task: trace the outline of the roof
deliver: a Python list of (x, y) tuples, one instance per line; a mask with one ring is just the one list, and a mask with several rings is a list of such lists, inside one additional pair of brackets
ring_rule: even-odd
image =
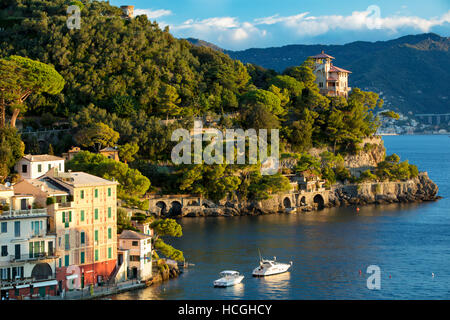
[(38, 187), (39, 188), (46, 193), (51, 196), (60, 195), (68, 195), (69, 191), (61, 186), (53, 182), (50, 178), (43, 176), (43, 177), (35, 179), (29, 179), (28, 182), (34, 186)]
[(58, 161), (60, 160), (64, 161), (64, 159), (63, 158), (52, 155), (45, 154), (43, 155), (33, 155), (29, 154), (22, 157), (25, 159), (31, 162), (35, 162), (33, 161), (39, 162), (54, 161)]
[(132, 239), (139, 240), (148, 239), (152, 237), (150, 236), (145, 234), (130, 230), (123, 230), (119, 237), (119, 239)]
[(335, 59), (335, 58), (329, 55), (324, 53), (324, 51), (320, 52), (322, 53), (312, 56), (309, 57), (312, 58), (319, 59), (323, 58), (326, 58)]
[(337, 67), (333, 65), (331, 65), (330, 70), (330, 72), (340, 72), (347, 73), (351, 73), (353, 72)]
[(66, 172), (62, 173), (60, 172), (48, 177), (50, 177), (58, 183), (65, 184), (74, 187), (85, 187), (92, 186), (111, 185), (115, 185), (119, 182), (109, 180), (93, 175), (83, 172)]
[(118, 150), (114, 148), (110, 147), (106, 147), (98, 151), (101, 152), (118, 152)]

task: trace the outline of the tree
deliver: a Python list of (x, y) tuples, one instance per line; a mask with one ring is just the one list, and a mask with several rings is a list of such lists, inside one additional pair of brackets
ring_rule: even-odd
[(104, 146), (109, 146), (111, 147), (115, 145), (119, 139), (119, 133), (115, 131), (107, 125), (101, 122), (93, 125), (83, 130), (78, 131), (75, 137), (76, 142), (84, 147), (95, 146), (98, 152)]
[(182, 237), (182, 227), (173, 219), (158, 219), (151, 223), (150, 227), (154, 230), (155, 233), (154, 242), (153, 242), (155, 249), (167, 257), (168, 257), (177, 261), (184, 261), (183, 252), (174, 248), (170, 245), (166, 244), (160, 237)]
[(294, 78), (290, 76), (286, 75), (277, 75), (269, 81), (269, 86), (273, 85), (281, 89), (287, 89), (291, 98), (292, 99), (301, 95), (302, 91), (305, 87), (303, 83), (298, 81)]
[(245, 108), (249, 108), (253, 107), (257, 105), (262, 105), (271, 113), (277, 116), (285, 113), (284, 109), (281, 106), (281, 101), (279, 97), (275, 93), (268, 91), (260, 89), (256, 89), (248, 92), (241, 97), (241, 105)]
[(0, 145), (1, 143), (0, 152), (0, 177), (6, 178), (8, 174), (10, 169), (14, 167), (18, 160), (22, 158), (24, 154), (25, 146), (20, 137), (20, 135), (15, 128), (8, 127), (0, 128)]
[(134, 159), (134, 155), (138, 152), (139, 148), (139, 146), (135, 143), (128, 143), (122, 146), (119, 146), (119, 158), (125, 163), (132, 162)]
[[(21, 110), (26, 110), (26, 107), (23, 102), (32, 94), (48, 93), (53, 95), (59, 93), (64, 87), (65, 81), (61, 75), (51, 66), (37, 61), (14, 55), (1, 60), (7, 60), (6, 65), (16, 64), (15, 70), (18, 74), (9, 78), (6, 82), (2, 82), (0, 91), (8, 91), (8, 97), (3, 96), (2, 99), (9, 101), (9, 104), (13, 111), (11, 119), (11, 126), (15, 127), (16, 120)], [(3, 76), (4, 69), (0, 70)]]
[(245, 129), (246, 128), (252, 128), (256, 130), (263, 129), (274, 129), (278, 128), (280, 124), (278, 119), (265, 105), (261, 104), (257, 104), (244, 110), (241, 114), (241, 121)]
[(165, 85), (160, 88), (158, 99), (159, 103), (159, 111), (162, 113), (167, 115), (167, 121), (169, 116), (173, 116), (181, 114), (181, 109), (178, 105), (181, 101), (177, 92), (176, 88), (170, 85)]

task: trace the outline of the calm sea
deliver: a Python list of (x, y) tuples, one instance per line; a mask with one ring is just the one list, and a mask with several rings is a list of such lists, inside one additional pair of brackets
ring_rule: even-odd
[[(429, 175), (439, 186), (442, 199), (436, 202), (409, 205), (365, 206), (357, 213), (355, 208), (337, 208), (311, 213), (274, 215), (257, 217), (211, 218), (188, 218), (181, 221), (183, 228), (183, 237), (170, 243), (183, 251), (187, 260), (196, 265), (188, 269), (177, 279), (138, 291), (125, 293), (112, 297), (112, 299), (450, 299), (450, 136), (388, 136), (384, 138), (388, 154), (395, 153), (417, 165), (421, 171), (428, 171)], [(279, 261), (285, 262), (294, 261), (290, 273), (264, 278), (252, 278), (251, 272), (258, 264), (258, 248), (267, 259), (276, 256)], [(211, 285), (221, 270), (238, 270), (246, 276), (239, 286), (225, 288), (215, 288)], [(369, 276), (365, 271), (370, 264), (381, 267), (381, 290), (368, 290), (366, 283)]]

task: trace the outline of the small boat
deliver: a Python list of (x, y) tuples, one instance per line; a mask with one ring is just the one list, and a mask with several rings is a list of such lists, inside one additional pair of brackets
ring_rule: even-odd
[(214, 281), (214, 286), (217, 287), (225, 287), (232, 286), (238, 284), (243, 280), (244, 276), (242, 275), (237, 271), (222, 271), (220, 274), (221, 278), (217, 280)]
[(273, 260), (262, 259), (260, 256), (260, 265), (256, 268), (253, 271), (253, 276), (257, 277), (261, 277), (279, 274), (287, 272), (292, 265), (292, 260), (289, 264), (285, 263), (281, 263), (276, 261), (276, 257), (275, 256)]

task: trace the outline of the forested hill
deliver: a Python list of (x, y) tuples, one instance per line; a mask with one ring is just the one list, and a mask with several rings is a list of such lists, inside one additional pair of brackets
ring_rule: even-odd
[[(81, 108), (91, 104), (122, 116), (130, 113), (133, 109), (142, 110), (147, 114), (161, 117), (199, 114), (207, 111), (222, 112), (229, 112), (238, 107), (238, 98), (246, 88), (250, 78), (246, 68), (241, 62), (233, 60), (227, 55), (209, 48), (195, 46), (187, 41), (174, 38), (167, 29), (163, 30), (155, 23), (150, 21), (144, 15), (131, 19), (123, 19), (121, 9), (103, 1), (33, 0), (1, 0), (0, 5), (0, 57), (18, 55), (53, 65), (66, 81), (65, 89), (57, 96), (33, 95), (27, 100), (28, 114), (40, 114), (44, 112), (65, 116), (78, 112)], [(67, 7), (73, 3), (78, 3), (81, 8), (81, 29), (69, 30), (66, 24), (68, 16)]]
[(262, 49), (250, 49), (242, 51), (224, 51), (231, 56), (245, 63), (251, 63), (281, 72), (288, 67), (299, 64), (309, 56), (319, 53), (323, 50), (336, 58), (335, 65), (352, 71), (350, 78), (350, 86), (381, 93), (387, 107), (398, 107), (401, 112), (426, 113), (450, 113), (450, 74), (449, 70), (450, 60), (450, 38), (432, 34), (421, 34), (402, 37), (394, 40), (373, 42), (365, 42), (359, 41), (343, 45), (293, 45)]

